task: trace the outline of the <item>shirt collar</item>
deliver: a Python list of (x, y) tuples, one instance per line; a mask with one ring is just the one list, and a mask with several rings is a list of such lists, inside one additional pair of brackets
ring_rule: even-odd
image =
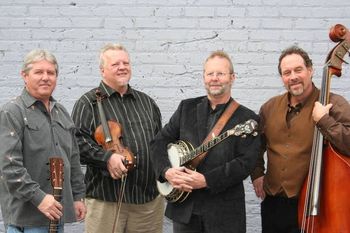
[[(291, 96), (289, 92), (288, 95), (288, 112), (293, 111), (291, 110), (299, 112), (304, 106), (310, 104), (310, 100), (311, 101), (315, 98), (312, 96), (317, 95), (318, 95), (318, 91), (314, 84), (315, 83), (312, 83), (312, 87), (313, 89), (310, 95), (302, 102), (297, 104), (298, 105), (293, 106), (290, 104), (290, 100)], [(313, 104), (312, 102), (311, 104)]]
[[(101, 80), (99, 87), (101, 91), (102, 95), (107, 95), (109, 98), (112, 95), (116, 95), (120, 96), (120, 95), (117, 91), (106, 84), (102, 81)], [(135, 95), (134, 90), (128, 83), (128, 88), (126, 94), (125, 92), (124, 96), (129, 96), (135, 98)]]
[[(42, 102), (39, 100), (38, 100), (31, 95), (27, 90), (25, 87), (22, 92), (21, 96), (26, 107), (27, 108), (31, 107), (33, 105), (38, 102)], [(53, 108), (56, 102), (56, 101), (51, 95), (50, 97), (50, 111)]]
[(225, 103), (216, 105), (216, 108), (214, 109), (211, 108), (211, 106), (210, 102), (208, 98), (204, 98), (206, 99), (208, 108), (210, 113), (213, 113), (223, 109), (227, 109), (226, 108), (233, 99), (231, 96), (230, 99)]

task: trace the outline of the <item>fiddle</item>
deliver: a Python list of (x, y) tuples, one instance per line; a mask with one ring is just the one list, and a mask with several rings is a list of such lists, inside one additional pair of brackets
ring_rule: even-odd
[(103, 98), (99, 89), (97, 89), (96, 92), (97, 102), (101, 123), (96, 129), (94, 135), (96, 141), (106, 150), (116, 153), (120, 154), (125, 157), (124, 164), (128, 171), (130, 171), (136, 167), (135, 161), (136, 159), (132, 152), (126, 147), (122, 143), (122, 127), (118, 122), (109, 120), (107, 122), (105, 115), (102, 104), (102, 100)]

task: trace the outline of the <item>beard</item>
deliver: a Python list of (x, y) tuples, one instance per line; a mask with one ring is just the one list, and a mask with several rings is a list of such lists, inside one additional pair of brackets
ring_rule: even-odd
[(210, 88), (210, 84), (207, 84), (206, 87), (207, 93), (212, 96), (219, 96), (225, 93), (225, 92), (230, 90), (230, 85), (228, 84), (224, 84), (220, 85), (220, 88), (218, 89), (212, 89)]
[(286, 87), (286, 88), (291, 95), (294, 96), (299, 96), (303, 94), (304, 92), (304, 84), (302, 83), (298, 83), (297, 85), (299, 86), (294, 86), (295, 84), (288, 84)]

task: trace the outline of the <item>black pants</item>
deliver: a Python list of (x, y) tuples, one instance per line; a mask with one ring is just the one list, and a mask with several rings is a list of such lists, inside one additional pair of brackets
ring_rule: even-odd
[(298, 226), (298, 218), (297, 220), (298, 212), (298, 203), (297, 199), (281, 197), (267, 196), (261, 204), (262, 229), (262, 233), (299, 233), (301, 232)]
[(204, 233), (204, 223), (202, 217), (198, 215), (192, 215), (189, 223), (187, 224), (179, 223), (174, 221), (173, 224), (173, 232), (176, 233)]

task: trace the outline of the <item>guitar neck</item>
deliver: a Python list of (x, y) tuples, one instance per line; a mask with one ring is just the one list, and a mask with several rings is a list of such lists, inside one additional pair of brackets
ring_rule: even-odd
[(59, 221), (57, 220), (50, 220), (49, 225), (49, 233), (58, 233), (59, 231), (58, 226), (59, 228)]
[(203, 144), (191, 151), (187, 154), (183, 156), (181, 161), (181, 165), (183, 165), (190, 161), (191, 161), (200, 155), (206, 152), (210, 149), (218, 144), (230, 136), (230, 135), (227, 130), (226, 132), (225, 132)]
[[(59, 231), (59, 229), (58, 229), (60, 221), (58, 220), (50, 220), (49, 223), (49, 233), (58, 233)], [(62, 198), (62, 188), (56, 187), (54, 187), (53, 192), (53, 193), (55, 200), (60, 202)]]

